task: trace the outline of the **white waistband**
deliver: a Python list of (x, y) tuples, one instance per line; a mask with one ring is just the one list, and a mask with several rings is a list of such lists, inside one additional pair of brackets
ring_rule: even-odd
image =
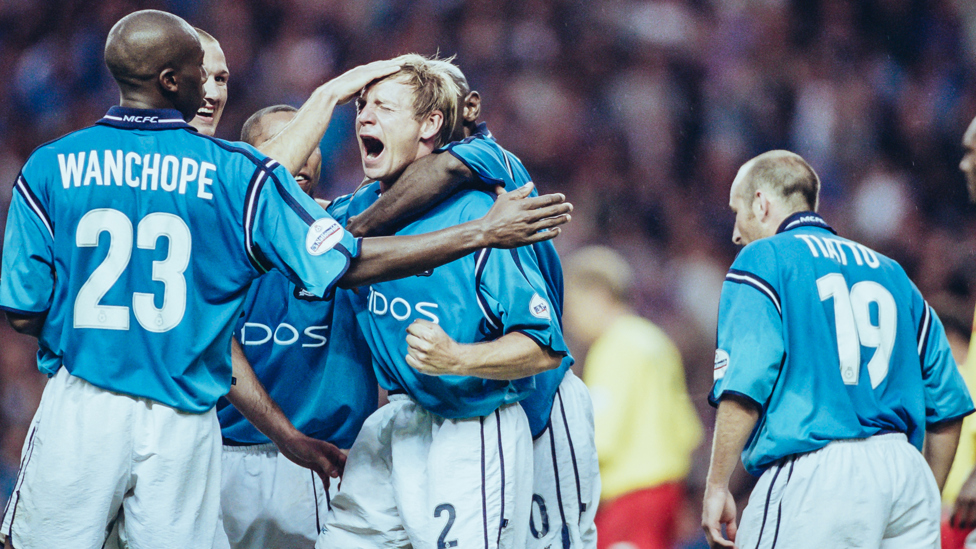
[(899, 440), (907, 443), (908, 440), (906, 435), (903, 433), (894, 432), (896, 433), (887, 433), (875, 435), (867, 438), (863, 438), (843, 439), (831, 441), (829, 444), (853, 443), (872, 441), (889, 441)]
[(253, 454), (264, 453), (278, 453), (278, 449), (274, 443), (263, 443), (265, 444), (243, 445), (223, 445), (223, 452), (232, 452)]

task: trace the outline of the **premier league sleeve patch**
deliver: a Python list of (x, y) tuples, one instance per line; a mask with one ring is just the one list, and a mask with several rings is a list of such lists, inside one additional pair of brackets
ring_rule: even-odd
[(341, 241), (344, 234), (342, 227), (338, 222), (330, 218), (323, 218), (314, 222), (309, 228), (306, 239), (306, 249), (309, 254), (316, 256), (321, 255), (330, 250)]
[(723, 378), (726, 373), (730, 358), (727, 352), (721, 349), (717, 349), (715, 353), (713, 376), (713, 381), (717, 381)]
[(529, 304), (529, 310), (532, 316), (540, 319), (551, 320), (551, 315), (549, 305), (539, 294), (533, 294)]

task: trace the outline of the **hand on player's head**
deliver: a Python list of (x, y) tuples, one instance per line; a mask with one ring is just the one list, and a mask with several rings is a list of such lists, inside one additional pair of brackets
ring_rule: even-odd
[(337, 100), (337, 104), (343, 104), (351, 100), (372, 82), (393, 74), (400, 70), (401, 66), (397, 59), (376, 61), (356, 67), (331, 80), (323, 85)]

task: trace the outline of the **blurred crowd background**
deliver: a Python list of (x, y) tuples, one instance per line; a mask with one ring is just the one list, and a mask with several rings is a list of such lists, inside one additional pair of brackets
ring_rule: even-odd
[[(636, 310), (659, 325), (676, 343), (682, 354), (689, 393), (709, 436), (713, 413), (704, 400), (710, 386), (718, 298), (724, 274), (735, 255), (727, 191), (738, 167), (751, 156), (773, 148), (788, 148), (806, 157), (823, 181), (821, 213), (841, 232), (899, 260), (949, 326), (967, 338), (972, 320), (976, 221), (959, 168), (962, 132), (976, 113), (976, 3), (966, 0), (652, 0), (419, 0), (131, 0), (3, 0), (0, 9), (0, 228), (19, 167), (36, 145), (95, 122), (119, 97), (102, 59), (103, 40), (112, 24), (130, 11), (151, 6), (179, 14), (220, 40), (230, 69), (229, 101), (217, 136), (237, 140), (242, 122), (256, 109), (275, 103), (301, 104), (316, 86), (354, 65), (407, 52), (453, 55), (483, 99), (484, 119), (501, 144), (520, 156), (542, 192), (564, 192), (575, 205), (574, 220), (555, 244), (564, 255), (587, 244), (604, 244), (621, 252), (636, 270)], [(45, 382), (33, 365), (34, 342), (4, 326), (0, 327), (0, 498), (6, 499), (18, 467), (20, 447)], [(362, 179), (352, 128), (354, 108), (339, 108), (322, 145), (324, 168), (317, 196), (328, 198), (351, 191)], [(687, 538), (696, 537), (698, 494), (707, 464), (707, 450), (698, 449), (689, 478)], [(586, 348), (572, 347), (581, 363)]]

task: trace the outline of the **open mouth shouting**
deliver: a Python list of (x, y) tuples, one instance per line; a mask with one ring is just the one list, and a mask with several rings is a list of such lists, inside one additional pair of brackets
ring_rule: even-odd
[(381, 155), (385, 147), (384, 143), (378, 138), (367, 135), (359, 135), (363, 145), (364, 158), (367, 160), (377, 160)]

